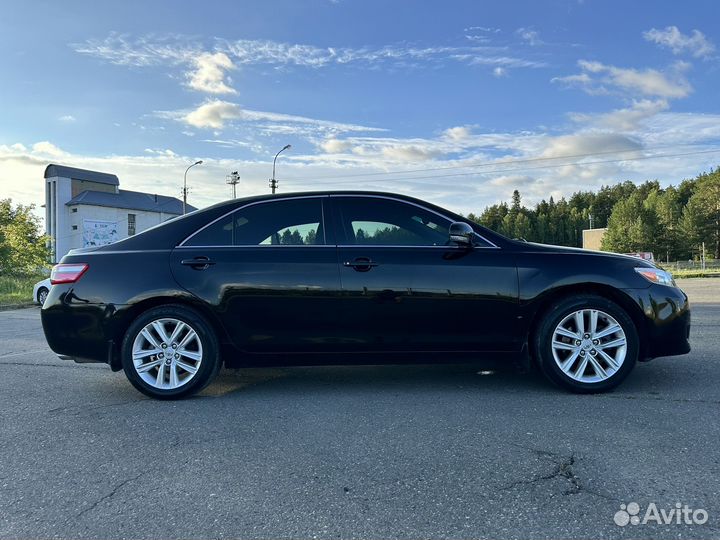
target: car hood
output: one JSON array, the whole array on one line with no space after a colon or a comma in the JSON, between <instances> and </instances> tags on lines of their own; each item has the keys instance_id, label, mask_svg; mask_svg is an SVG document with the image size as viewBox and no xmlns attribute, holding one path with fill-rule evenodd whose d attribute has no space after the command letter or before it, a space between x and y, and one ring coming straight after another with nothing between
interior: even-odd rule
<instances>
[{"instance_id":1,"label":"car hood","mask_svg":"<svg viewBox=\"0 0 720 540\"><path fill-rule=\"evenodd\" d=\"M657 266L652 263L634 256L610 252L563 246L559 246L532 242L522 242L521 244L529 247L531 251L553 253L584 254L592 256L597 256L635 262L639 266L651 267L654 268Z\"/></svg>"}]
</instances>

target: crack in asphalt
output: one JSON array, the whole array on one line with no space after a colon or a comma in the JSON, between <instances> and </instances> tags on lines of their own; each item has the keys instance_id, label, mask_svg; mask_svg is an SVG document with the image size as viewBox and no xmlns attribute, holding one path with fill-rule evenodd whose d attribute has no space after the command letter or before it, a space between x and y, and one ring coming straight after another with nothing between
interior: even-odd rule
<instances>
[{"instance_id":1,"label":"crack in asphalt","mask_svg":"<svg viewBox=\"0 0 720 540\"><path fill-rule=\"evenodd\" d=\"M12 351L8 353L0 355L0 359L11 357L21 356L25 355L41 353L45 353L52 354L52 352L48 349L36 349L38 350L20 351Z\"/></svg>"},{"instance_id":2,"label":"crack in asphalt","mask_svg":"<svg viewBox=\"0 0 720 540\"><path fill-rule=\"evenodd\" d=\"M95 406L71 407L58 407L47 411L48 414L55 413L59 413L65 411L73 411L78 414L90 411L94 411L108 408L124 406L145 401L151 401L151 398L141 398L130 400L105 404Z\"/></svg>"},{"instance_id":3,"label":"crack in asphalt","mask_svg":"<svg viewBox=\"0 0 720 540\"><path fill-rule=\"evenodd\" d=\"M720 400L697 399L683 398L673 398L660 396L640 395L623 395L601 394L594 397L601 399L614 399L637 400L660 401L670 403L684 403L701 404L720 405Z\"/></svg>"},{"instance_id":4,"label":"crack in asphalt","mask_svg":"<svg viewBox=\"0 0 720 540\"><path fill-rule=\"evenodd\" d=\"M612 501L620 500L610 496L590 489L581 483L580 478L575 474L574 467L576 465L577 459L573 452L568 456L563 456L559 454L548 451L529 448L520 445L514 444L514 446L528 450L538 456L544 457L549 459L554 463L554 467L550 473L542 475L535 475L533 478L517 480L499 488L502 491L509 491L521 486L533 485L539 483L556 479L564 479L569 483L569 487L561 493L565 496L579 494L583 493Z\"/></svg>"},{"instance_id":5,"label":"crack in asphalt","mask_svg":"<svg viewBox=\"0 0 720 540\"><path fill-rule=\"evenodd\" d=\"M81 364L77 363L57 364L43 364L27 362L4 362L0 361L0 365L17 366L45 367L56 368L86 369L89 367L93 367L97 369L99 367L105 366L108 364L98 363L95 365L92 363Z\"/></svg>"},{"instance_id":6,"label":"crack in asphalt","mask_svg":"<svg viewBox=\"0 0 720 540\"><path fill-rule=\"evenodd\" d=\"M128 478L115 486L110 492L104 495L94 502L89 506L78 513L74 516L74 519L78 519L85 514L92 511L100 504L105 501L110 499L116 495L118 491L128 484L137 480L148 472L144 471L133 477Z\"/></svg>"}]
</instances>

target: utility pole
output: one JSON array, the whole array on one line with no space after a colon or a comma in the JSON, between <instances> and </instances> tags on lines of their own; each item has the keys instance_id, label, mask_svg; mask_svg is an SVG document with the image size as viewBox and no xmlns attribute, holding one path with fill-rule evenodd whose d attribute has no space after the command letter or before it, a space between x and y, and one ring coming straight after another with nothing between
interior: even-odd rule
<instances>
[{"instance_id":1,"label":"utility pole","mask_svg":"<svg viewBox=\"0 0 720 540\"><path fill-rule=\"evenodd\" d=\"M272 177L269 181L269 186L271 189L271 194L275 194L277 186L277 181L275 178L275 173L276 161L279 154L286 150L291 148L291 144L287 144L279 151L277 153L274 158L273 162Z\"/></svg>"},{"instance_id":2,"label":"utility pole","mask_svg":"<svg viewBox=\"0 0 720 540\"><path fill-rule=\"evenodd\" d=\"M232 198L235 199L236 197L236 186L240 180L240 176L237 171L235 171L230 173L230 174L226 176L226 183L232 185Z\"/></svg>"},{"instance_id":3,"label":"utility pole","mask_svg":"<svg viewBox=\"0 0 720 540\"><path fill-rule=\"evenodd\" d=\"M187 174L190 168L194 167L194 166L202 164L204 162L201 160L199 160L187 167L187 168L184 174L184 179L182 192L183 198L183 215L187 214L186 213L187 201L187 195L188 191L187 184Z\"/></svg>"},{"instance_id":4,"label":"utility pole","mask_svg":"<svg viewBox=\"0 0 720 540\"><path fill-rule=\"evenodd\" d=\"M593 215L591 214L589 214L589 223L590 229L593 229L594 219Z\"/></svg>"}]
</instances>

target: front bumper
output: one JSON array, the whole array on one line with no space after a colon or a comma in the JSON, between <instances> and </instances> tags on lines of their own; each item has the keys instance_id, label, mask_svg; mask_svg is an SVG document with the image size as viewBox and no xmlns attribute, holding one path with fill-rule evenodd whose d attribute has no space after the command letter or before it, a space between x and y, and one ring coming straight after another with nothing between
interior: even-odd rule
<instances>
[{"instance_id":1,"label":"front bumper","mask_svg":"<svg viewBox=\"0 0 720 540\"><path fill-rule=\"evenodd\" d=\"M646 360L657 357L687 354L691 349L689 340L691 323L690 307L687 295L679 288L653 284L647 289L625 290L635 301L643 312L643 326L640 330L643 343L642 357Z\"/></svg>"}]
</instances>

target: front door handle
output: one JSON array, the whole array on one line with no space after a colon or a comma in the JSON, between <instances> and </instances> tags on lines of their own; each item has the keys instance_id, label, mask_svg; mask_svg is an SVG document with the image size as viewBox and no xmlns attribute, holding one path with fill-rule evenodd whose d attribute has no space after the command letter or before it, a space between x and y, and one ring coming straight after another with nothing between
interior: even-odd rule
<instances>
[{"instance_id":1,"label":"front door handle","mask_svg":"<svg viewBox=\"0 0 720 540\"><path fill-rule=\"evenodd\" d=\"M378 263L373 261L369 258L365 257L360 257L350 261L343 262L343 266L347 267L351 267L358 271L364 272L368 271L372 268L378 266Z\"/></svg>"},{"instance_id":2,"label":"front door handle","mask_svg":"<svg viewBox=\"0 0 720 540\"><path fill-rule=\"evenodd\" d=\"M185 259L181 260L181 264L192 268L196 270L205 270L211 266L216 264L216 262L204 256L200 256L192 259Z\"/></svg>"}]
</instances>

